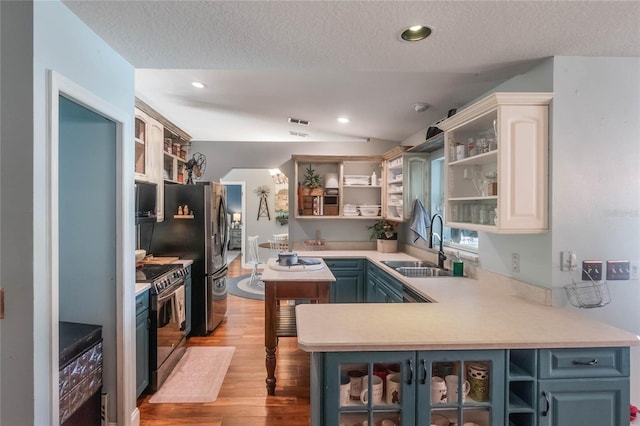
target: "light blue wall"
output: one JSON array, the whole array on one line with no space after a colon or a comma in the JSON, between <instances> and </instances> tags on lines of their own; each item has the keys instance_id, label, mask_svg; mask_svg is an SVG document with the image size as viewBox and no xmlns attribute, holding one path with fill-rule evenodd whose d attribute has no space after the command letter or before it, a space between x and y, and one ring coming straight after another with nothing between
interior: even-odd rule
<instances>
[{"instance_id":1,"label":"light blue wall","mask_svg":"<svg viewBox=\"0 0 640 426\"><path fill-rule=\"evenodd\" d=\"M640 260L640 58L607 58L557 57L554 68L554 102L552 163L552 249L548 254L547 266L553 272L554 304L574 310L567 302L562 286L580 278L576 272L573 276L559 270L560 250L575 250L579 262L586 260L629 260L638 264ZM611 303L603 308L580 310L581 315L619 327L640 335L640 281L636 279L627 281L608 281ZM640 348L634 347L632 351L632 375L631 400L637 405L640 401Z\"/></svg>"},{"instance_id":2,"label":"light blue wall","mask_svg":"<svg viewBox=\"0 0 640 426\"><path fill-rule=\"evenodd\" d=\"M114 123L73 102L61 97L59 115L59 304L59 320L101 325L103 341L103 391L115 396L117 388L116 328L117 324L116 297L116 217L115 213L116 197L116 127Z\"/></svg>"},{"instance_id":3,"label":"light blue wall","mask_svg":"<svg viewBox=\"0 0 640 426\"><path fill-rule=\"evenodd\" d=\"M128 63L58 1L18 2L0 2L2 25L2 160L3 175L14 170L10 191L5 192L5 181L2 182L2 223L11 218L13 226L2 229L3 242L11 241L14 253L25 255L12 265L4 261L7 251L3 250L2 276L4 285L10 281L12 322L3 321L1 416L2 424L52 424L51 390L57 383L50 371L51 334L52 300L48 281L44 279L50 272L47 255L49 220L46 188L48 184L48 129L47 70L54 70L98 96L124 114L134 110L134 69ZM122 236L134 246L134 230ZM133 204L133 188L126 195ZM125 142L133 149L133 137ZM14 163L5 168L4 158ZM133 171L133 159L130 164L123 165ZM11 337L21 338L11 345ZM123 324L132 329L136 324ZM131 270L131 283L135 273Z\"/></svg>"},{"instance_id":4,"label":"light blue wall","mask_svg":"<svg viewBox=\"0 0 640 426\"><path fill-rule=\"evenodd\" d=\"M551 270L549 266L549 253L551 249L551 232L537 235L504 235L479 232L480 262L482 268L547 288L551 285ZM480 98L494 92L553 92L553 58L544 61L526 73L514 77L501 84ZM520 273L511 272L511 259L512 253L518 253L520 257ZM553 105L550 109L550 117L552 117L553 111ZM551 119L550 129L553 125L553 119ZM550 147L554 141L550 139ZM554 227L551 220L550 227Z\"/></svg>"},{"instance_id":5,"label":"light blue wall","mask_svg":"<svg viewBox=\"0 0 640 426\"><path fill-rule=\"evenodd\" d=\"M227 194L227 207L229 212L232 213L237 212L241 212L242 208L242 186L240 185L226 184Z\"/></svg>"}]
</instances>

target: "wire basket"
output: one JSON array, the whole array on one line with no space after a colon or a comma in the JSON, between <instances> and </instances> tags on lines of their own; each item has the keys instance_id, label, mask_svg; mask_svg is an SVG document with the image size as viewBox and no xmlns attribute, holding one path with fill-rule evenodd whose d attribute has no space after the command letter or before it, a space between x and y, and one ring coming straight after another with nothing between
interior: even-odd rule
<instances>
[{"instance_id":1,"label":"wire basket","mask_svg":"<svg viewBox=\"0 0 640 426\"><path fill-rule=\"evenodd\" d=\"M606 281L599 282L589 281L581 281L565 285L564 289L571 304L576 307L581 308L593 308L602 307L610 303L611 299L608 287Z\"/></svg>"}]
</instances>

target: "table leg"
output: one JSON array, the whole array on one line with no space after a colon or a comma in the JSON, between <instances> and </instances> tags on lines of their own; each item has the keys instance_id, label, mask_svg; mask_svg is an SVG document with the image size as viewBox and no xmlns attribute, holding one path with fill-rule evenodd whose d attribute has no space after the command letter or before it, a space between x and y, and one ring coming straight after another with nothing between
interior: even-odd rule
<instances>
[{"instance_id":1,"label":"table leg","mask_svg":"<svg viewBox=\"0 0 640 426\"><path fill-rule=\"evenodd\" d=\"M276 326L275 319L276 315L275 284L271 282L265 282L265 343L266 357L265 361L267 372L266 384L268 393L268 395L275 395L276 377L275 379L276 356L277 337L276 336Z\"/></svg>"}]
</instances>

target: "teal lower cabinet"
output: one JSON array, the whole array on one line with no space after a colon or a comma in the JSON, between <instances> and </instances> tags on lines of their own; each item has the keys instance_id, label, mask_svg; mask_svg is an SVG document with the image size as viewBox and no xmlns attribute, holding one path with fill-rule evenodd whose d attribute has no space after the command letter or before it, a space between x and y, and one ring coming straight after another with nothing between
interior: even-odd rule
<instances>
[{"instance_id":1,"label":"teal lower cabinet","mask_svg":"<svg viewBox=\"0 0 640 426\"><path fill-rule=\"evenodd\" d=\"M420 351L336 352L312 354L311 387L312 425L365 425L406 426L427 425L448 426L469 423L482 426L617 426L628 424L630 393L630 363L628 346L607 348Z\"/></svg>"},{"instance_id":2,"label":"teal lower cabinet","mask_svg":"<svg viewBox=\"0 0 640 426\"><path fill-rule=\"evenodd\" d=\"M147 290L136 297L136 396L140 396L149 384L149 291Z\"/></svg>"},{"instance_id":3,"label":"teal lower cabinet","mask_svg":"<svg viewBox=\"0 0 640 426\"><path fill-rule=\"evenodd\" d=\"M312 387L324 390L322 395L312 395L312 406L316 403L322 403L323 410L312 410L312 425L362 425L366 421L371 425L395 425L399 426L464 424L471 421L482 426L504 425L504 380L505 350L486 350L478 351L356 352L314 354L313 368L318 369L321 364L322 375L312 373L312 382L316 378L323 383L312 383ZM472 368L481 368L487 373L483 380L471 384L467 372Z\"/></svg>"},{"instance_id":4,"label":"teal lower cabinet","mask_svg":"<svg viewBox=\"0 0 640 426\"><path fill-rule=\"evenodd\" d=\"M331 288L331 292L330 297L331 303L359 303L364 302L364 259L330 259L323 259L336 279Z\"/></svg>"},{"instance_id":5,"label":"teal lower cabinet","mask_svg":"<svg viewBox=\"0 0 640 426\"><path fill-rule=\"evenodd\" d=\"M601 348L530 349L507 350L507 356L509 361L506 375L508 392L507 416L510 426L613 426L627 424L629 413L629 376L630 370L629 347L605 347Z\"/></svg>"},{"instance_id":6,"label":"teal lower cabinet","mask_svg":"<svg viewBox=\"0 0 640 426\"><path fill-rule=\"evenodd\" d=\"M191 330L191 303L192 287L191 266L187 266L187 273L185 276L185 290L184 288L185 294L185 335L188 336Z\"/></svg>"},{"instance_id":7,"label":"teal lower cabinet","mask_svg":"<svg viewBox=\"0 0 640 426\"><path fill-rule=\"evenodd\" d=\"M367 279L365 301L368 303L402 303L403 299L403 284L383 270L371 262L367 262Z\"/></svg>"}]
</instances>

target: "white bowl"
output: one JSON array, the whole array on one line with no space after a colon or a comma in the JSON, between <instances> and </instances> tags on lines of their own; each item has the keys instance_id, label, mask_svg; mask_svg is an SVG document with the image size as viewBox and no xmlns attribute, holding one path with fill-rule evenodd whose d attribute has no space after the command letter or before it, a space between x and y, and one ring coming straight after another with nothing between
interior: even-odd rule
<instances>
[{"instance_id":1,"label":"white bowl","mask_svg":"<svg viewBox=\"0 0 640 426\"><path fill-rule=\"evenodd\" d=\"M135 261L138 262L142 261L145 258L146 254L146 250L135 250Z\"/></svg>"}]
</instances>

